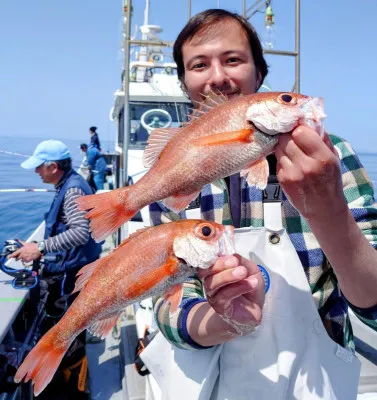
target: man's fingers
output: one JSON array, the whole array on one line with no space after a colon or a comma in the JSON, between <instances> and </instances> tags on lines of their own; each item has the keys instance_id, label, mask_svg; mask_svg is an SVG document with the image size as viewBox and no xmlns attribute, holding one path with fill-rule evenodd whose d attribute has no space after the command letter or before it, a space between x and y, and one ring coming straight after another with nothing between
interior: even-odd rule
<instances>
[{"instance_id":1,"label":"man's fingers","mask_svg":"<svg viewBox=\"0 0 377 400\"><path fill-rule=\"evenodd\" d=\"M246 268L242 266L237 266L239 267L229 269L207 277L204 281L204 285L207 296L213 296L218 290L224 286L237 282L246 277L248 272Z\"/></svg>"},{"instance_id":2,"label":"man's fingers","mask_svg":"<svg viewBox=\"0 0 377 400\"><path fill-rule=\"evenodd\" d=\"M279 144L278 146L288 158L290 160L295 163L300 162L300 163L304 163L308 161L308 157L302 150L295 142L292 138L292 134L284 134L280 136L279 140Z\"/></svg>"},{"instance_id":3,"label":"man's fingers","mask_svg":"<svg viewBox=\"0 0 377 400\"><path fill-rule=\"evenodd\" d=\"M198 269L198 275L200 279L204 279L208 277L228 269L235 268L239 265L239 262L237 257L233 256L225 256L218 258L218 259L213 266L207 269Z\"/></svg>"},{"instance_id":4,"label":"man's fingers","mask_svg":"<svg viewBox=\"0 0 377 400\"><path fill-rule=\"evenodd\" d=\"M236 257L238 260L238 265L243 266L247 269L248 273L247 276L255 274L259 272L259 268L257 264L254 262L244 257L239 254L235 254L234 257Z\"/></svg>"},{"instance_id":5,"label":"man's fingers","mask_svg":"<svg viewBox=\"0 0 377 400\"><path fill-rule=\"evenodd\" d=\"M13 258L17 258L21 253L21 249L20 249L16 251L11 254L6 258L10 259Z\"/></svg>"},{"instance_id":6,"label":"man's fingers","mask_svg":"<svg viewBox=\"0 0 377 400\"><path fill-rule=\"evenodd\" d=\"M328 147L337 158L339 158L339 154L337 150L331 140L327 132L325 132L324 135L323 140Z\"/></svg>"},{"instance_id":7,"label":"man's fingers","mask_svg":"<svg viewBox=\"0 0 377 400\"><path fill-rule=\"evenodd\" d=\"M218 291L215 296L211 298L210 304L214 308L217 313L223 314L229 307L232 300L245 294L252 292L258 285L258 279L254 276L252 276L239 282L228 285L224 288Z\"/></svg>"}]
</instances>

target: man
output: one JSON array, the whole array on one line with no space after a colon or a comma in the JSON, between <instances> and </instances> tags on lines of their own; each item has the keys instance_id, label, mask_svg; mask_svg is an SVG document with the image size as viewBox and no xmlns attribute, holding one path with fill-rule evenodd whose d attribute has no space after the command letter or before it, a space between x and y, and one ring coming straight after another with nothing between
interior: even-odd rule
<instances>
[{"instance_id":1,"label":"man","mask_svg":"<svg viewBox=\"0 0 377 400\"><path fill-rule=\"evenodd\" d=\"M99 151L101 151L100 140L99 142L99 137L96 131L97 129L97 127L93 126L89 128L89 133L91 138L90 143L92 145L93 145L98 148Z\"/></svg>"},{"instance_id":2,"label":"man","mask_svg":"<svg viewBox=\"0 0 377 400\"><path fill-rule=\"evenodd\" d=\"M99 151L97 147L92 144L89 145L89 147L85 144L81 144L80 147L83 152L86 153L87 158L86 163L92 177L96 190L103 190L104 188L105 176L107 165L103 154Z\"/></svg>"},{"instance_id":3,"label":"man","mask_svg":"<svg viewBox=\"0 0 377 400\"><path fill-rule=\"evenodd\" d=\"M354 343L347 310L349 305L362 321L376 330L377 322L377 209L373 196L373 187L353 150L347 142L335 136L322 138L310 127L300 126L288 134L281 135L273 157L269 156L270 172L276 173L281 192L273 212L269 213L261 191L249 185L237 175L205 187L201 194L201 216L222 223L231 223L238 227L253 227L238 233L238 250L248 257L238 255L219 259L213 267L198 273L203 282L194 277L186 283L180 310L171 317L169 311L170 304L160 297L154 306L160 331L174 346L172 363L177 363L187 379L182 379L182 374L168 375L184 393L205 399L338 398L352 398L356 396L359 366L353 355ZM217 9L205 11L193 17L179 34L174 46L174 56L182 86L192 101L203 101L203 95L218 90L231 98L256 92L262 84L268 70L258 37L251 25L239 15ZM181 356L177 348L200 350L207 363L202 375L191 376L185 358L193 362L194 355ZM153 225L184 217L185 213L177 215L159 203L150 206ZM146 367L160 379L160 386L173 398L172 390L151 361ZM270 229L274 222L279 228L277 233ZM164 342L158 341L161 350Z\"/></svg>"},{"instance_id":4,"label":"man","mask_svg":"<svg viewBox=\"0 0 377 400\"><path fill-rule=\"evenodd\" d=\"M84 218L84 213L77 210L74 200L78 197L94 193L87 182L72 169L72 162L69 150L62 142L55 140L48 140L40 143L36 148L33 155L20 165L26 169L34 169L44 183L53 184L56 190L56 194L49 211L45 216L45 230L44 239L38 243L23 243L22 247L9 257L28 262L41 258L47 254L56 255L56 261L45 262L41 275L41 293L47 290L48 294L46 305L46 312L47 316L42 327L43 334L56 323L63 315L73 299L70 295L74 287L75 277L80 268L98 259L101 252L101 245L94 242L90 235L88 220ZM62 370L69 368L77 364L75 379L78 379L78 372L85 376L86 363L85 356L85 332L83 332L72 345L62 363ZM77 387L79 381L71 383Z\"/></svg>"}]
</instances>

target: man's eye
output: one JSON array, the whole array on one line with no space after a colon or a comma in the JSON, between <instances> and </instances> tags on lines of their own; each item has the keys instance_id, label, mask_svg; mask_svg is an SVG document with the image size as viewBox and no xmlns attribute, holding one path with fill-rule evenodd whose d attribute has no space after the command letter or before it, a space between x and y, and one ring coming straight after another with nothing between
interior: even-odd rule
<instances>
[{"instance_id":1,"label":"man's eye","mask_svg":"<svg viewBox=\"0 0 377 400\"><path fill-rule=\"evenodd\" d=\"M193 65L192 69L200 69L205 67L205 64L201 62L202 63L198 63L194 65Z\"/></svg>"},{"instance_id":2,"label":"man's eye","mask_svg":"<svg viewBox=\"0 0 377 400\"><path fill-rule=\"evenodd\" d=\"M233 58L229 58L227 61L227 63L232 63L230 64L235 63L241 62L240 61L240 59L235 57L231 57Z\"/></svg>"}]
</instances>

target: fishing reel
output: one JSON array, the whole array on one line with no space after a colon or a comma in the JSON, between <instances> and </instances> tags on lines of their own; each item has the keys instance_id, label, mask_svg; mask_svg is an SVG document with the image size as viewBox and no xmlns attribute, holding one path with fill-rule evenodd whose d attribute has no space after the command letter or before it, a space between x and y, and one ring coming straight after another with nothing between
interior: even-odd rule
<instances>
[{"instance_id":1,"label":"fishing reel","mask_svg":"<svg viewBox=\"0 0 377 400\"><path fill-rule=\"evenodd\" d=\"M16 289L31 289L37 286L38 282L38 276L37 271L25 268L21 269L16 269L6 266L7 257L22 247L22 243L17 239L9 239L4 242L4 246L2 251L0 254L0 269L5 273L13 277L12 287Z\"/></svg>"},{"instance_id":2,"label":"fishing reel","mask_svg":"<svg viewBox=\"0 0 377 400\"><path fill-rule=\"evenodd\" d=\"M3 256L7 256L11 254L17 250L22 247L22 243L17 239L9 239L4 242L4 245L3 250L1 254Z\"/></svg>"}]
</instances>

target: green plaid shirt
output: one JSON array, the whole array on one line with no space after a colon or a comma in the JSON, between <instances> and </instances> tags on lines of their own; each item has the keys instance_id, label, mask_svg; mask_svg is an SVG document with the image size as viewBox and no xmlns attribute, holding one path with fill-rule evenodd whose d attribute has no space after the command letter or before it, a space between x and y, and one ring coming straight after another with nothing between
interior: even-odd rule
<instances>
[{"instance_id":1,"label":"green plaid shirt","mask_svg":"<svg viewBox=\"0 0 377 400\"><path fill-rule=\"evenodd\" d=\"M283 223L296 250L306 274L319 314L329 335L334 341L347 348L354 349L352 329L348 314L349 305L360 320L377 331L377 305L367 309L360 309L347 302L339 288L336 276L307 223L282 193L281 197L283 214ZM351 211L358 225L369 242L376 248L377 244L377 206L375 202L373 186L366 172L354 151L348 142L336 136L329 136L340 154L344 193ZM179 311L170 317L169 308L162 297L155 300L154 310L160 330L169 341L178 347L188 349L197 349L202 347L191 340L186 329L186 319L189 311L197 302L205 301L201 281L194 276L184 284L184 295ZM227 187L222 179L204 187L201 193L200 205L202 218L224 224L232 224ZM264 223L263 218L263 210L262 191L248 185L245 179L241 181L241 226L262 227ZM169 210L160 203L150 205L151 224L156 225L174 220L185 218L185 211L177 214Z\"/></svg>"}]
</instances>

